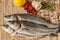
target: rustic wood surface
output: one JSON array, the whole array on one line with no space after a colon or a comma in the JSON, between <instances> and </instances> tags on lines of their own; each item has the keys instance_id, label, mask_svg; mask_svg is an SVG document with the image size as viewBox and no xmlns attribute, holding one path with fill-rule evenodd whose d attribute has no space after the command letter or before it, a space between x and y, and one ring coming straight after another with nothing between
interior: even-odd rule
<instances>
[{"instance_id":1,"label":"rustic wood surface","mask_svg":"<svg viewBox=\"0 0 60 40\"><path fill-rule=\"evenodd\" d=\"M4 23L4 17L2 16L6 15L19 13L27 13L22 9L24 8L18 8L13 5L13 0L1 0L0 7L0 40L29 40L27 37L27 39L20 37L13 37L11 36L3 30L1 29L3 28L1 28ZM50 37L52 36L48 36L41 38L37 38L39 39L36 38L30 40L60 40L60 35L59 37L60 33L58 33L58 36Z\"/></svg>"}]
</instances>

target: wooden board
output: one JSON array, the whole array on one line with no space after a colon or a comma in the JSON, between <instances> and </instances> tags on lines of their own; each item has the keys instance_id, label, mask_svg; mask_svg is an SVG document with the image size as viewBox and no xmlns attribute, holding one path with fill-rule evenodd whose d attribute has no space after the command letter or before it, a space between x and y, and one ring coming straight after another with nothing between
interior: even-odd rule
<instances>
[{"instance_id":1,"label":"wooden board","mask_svg":"<svg viewBox=\"0 0 60 40\"><path fill-rule=\"evenodd\" d=\"M6 15L19 13L27 13L22 9L24 8L18 8L13 5L13 0L1 0L0 7L0 40L28 40L30 39L26 39L21 37L13 37L11 36L3 30L1 29L3 28L1 28L4 23L4 17L2 16ZM60 40L60 35L59 37L60 34L58 34L58 38L57 36L55 37L51 37L49 36L41 38L36 39L36 38L30 40Z\"/></svg>"}]
</instances>

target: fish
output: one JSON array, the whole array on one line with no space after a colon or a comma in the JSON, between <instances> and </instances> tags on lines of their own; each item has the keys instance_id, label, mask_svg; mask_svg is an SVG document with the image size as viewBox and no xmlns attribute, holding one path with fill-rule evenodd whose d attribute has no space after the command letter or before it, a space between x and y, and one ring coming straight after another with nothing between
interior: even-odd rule
<instances>
[{"instance_id":1,"label":"fish","mask_svg":"<svg viewBox=\"0 0 60 40\"><path fill-rule=\"evenodd\" d=\"M47 22L46 20L43 19L38 17L30 14L12 14L12 15L8 15L7 17L6 16L4 16L6 20L6 19L9 20L9 19L14 20L14 19L11 19L12 17L9 17L9 16L16 16L17 20L20 20L21 21L22 20L33 22L38 24L44 24L44 25L47 25L49 28L57 28L59 26L59 24L52 24L53 23ZM15 18L15 17L13 17L13 18ZM9 17L9 18L8 17Z\"/></svg>"},{"instance_id":2,"label":"fish","mask_svg":"<svg viewBox=\"0 0 60 40\"><path fill-rule=\"evenodd\" d=\"M16 32L17 33L19 33L14 35L17 36L21 36L23 33L23 36L26 36L29 37L27 36L32 37L41 37L45 35L49 35L53 33L53 34L57 34L56 33L58 30L58 28L48 28L46 25L33 23L34 22L25 21L21 21L18 23L22 24L20 26L22 27L17 30L15 28ZM13 22L17 24L17 22L15 21L10 21L9 23ZM21 30L21 28L23 28L24 26L24 30ZM12 24L14 25L16 24ZM18 27L17 25L16 27ZM10 25L10 27L11 27L11 26ZM14 27L15 27L16 26L14 26Z\"/></svg>"}]
</instances>

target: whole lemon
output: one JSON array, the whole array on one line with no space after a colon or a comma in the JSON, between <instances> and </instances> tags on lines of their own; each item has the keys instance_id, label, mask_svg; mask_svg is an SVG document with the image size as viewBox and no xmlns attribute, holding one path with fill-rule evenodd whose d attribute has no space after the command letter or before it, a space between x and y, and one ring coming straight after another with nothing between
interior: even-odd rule
<instances>
[{"instance_id":1,"label":"whole lemon","mask_svg":"<svg viewBox=\"0 0 60 40\"><path fill-rule=\"evenodd\" d=\"M24 6L27 1L28 0L13 0L13 4L18 7L20 7Z\"/></svg>"}]
</instances>

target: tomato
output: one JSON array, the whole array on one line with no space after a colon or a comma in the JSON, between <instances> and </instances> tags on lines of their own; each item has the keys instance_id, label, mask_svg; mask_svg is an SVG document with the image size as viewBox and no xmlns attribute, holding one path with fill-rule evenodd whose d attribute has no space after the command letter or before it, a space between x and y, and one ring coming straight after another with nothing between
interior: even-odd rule
<instances>
[{"instance_id":1,"label":"tomato","mask_svg":"<svg viewBox=\"0 0 60 40\"><path fill-rule=\"evenodd\" d=\"M24 6L24 10L28 11L27 12L27 13L35 15L37 15L37 11L35 9L32 5L31 2L27 2Z\"/></svg>"}]
</instances>

